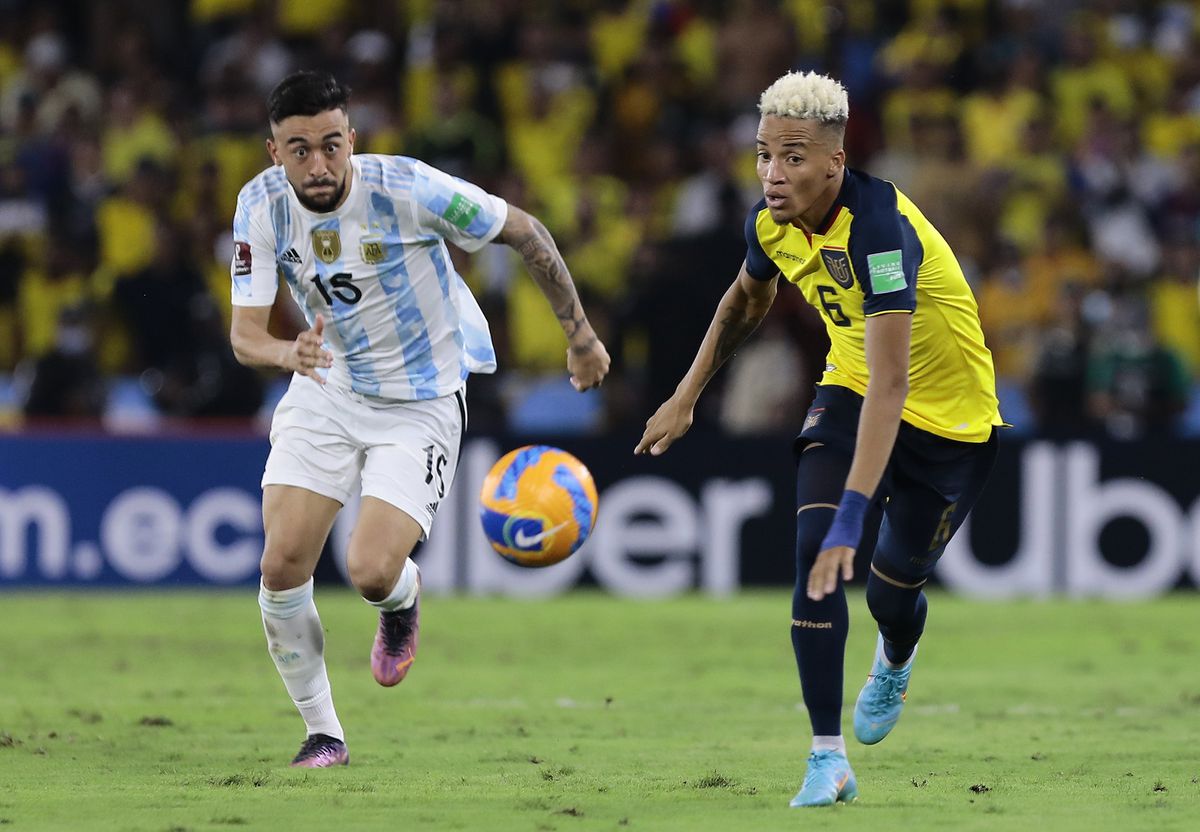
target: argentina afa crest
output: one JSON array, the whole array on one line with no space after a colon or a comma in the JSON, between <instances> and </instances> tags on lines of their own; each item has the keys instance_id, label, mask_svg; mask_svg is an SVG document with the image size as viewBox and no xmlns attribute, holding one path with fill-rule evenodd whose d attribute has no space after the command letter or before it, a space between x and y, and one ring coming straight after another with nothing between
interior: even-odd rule
<instances>
[{"instance_id":1,"label":"argentina afa crest","mask_svg":"<svg viewBox=\"0 0 1200 832\"><path fill-rule=\"evenodd\" d=\"M829 274L840 287L848 289L853 285L854 278L847 252L845 250L826 248L822 247L820 251L822 259Z\"/></svg>"},{"instance_id":2,"label":"argentina afa crest","mask_svg":"<svg viewBox=\"0 0 1200 832\"><path fill-rule=\"evenodd\" d=\"M360 242L360 252L363 262L370 265L376 265L384 261L386 257L386 249L385 245L380 237L374 236L362 238Z\"/></svg>"},{"instance_id":3,"label":"argentina afa crest","mask_svg":"<svg viewBox=\"0 0 1200 832\"><path fill-rule=\"evenodd\" d=\"M341 242L339 233L335 230L312 230L311 237L315 256L324 263L333 264L341 257Z\"/></svg>"}]
</instances>

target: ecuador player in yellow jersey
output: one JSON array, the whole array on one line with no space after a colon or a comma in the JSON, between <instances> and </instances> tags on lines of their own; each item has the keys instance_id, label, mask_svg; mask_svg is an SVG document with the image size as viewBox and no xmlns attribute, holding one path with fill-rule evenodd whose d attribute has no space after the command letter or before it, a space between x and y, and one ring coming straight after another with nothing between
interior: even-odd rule
<instances>
[{"instance_id":1,"label":"ecuador player in yellow jersey","mask_svg":"<svg viewBox=\"0 0 1200 832\"><path fill-rule=\"evenodd\" d=\"M797 573L791 633L803 694L812 725L813 743L803 784L791 806L829 805L858 796L841 733L844 654L849 615L841 579L852 579L854 554L860 543L876 538L867 583L867 602L880 630L874 662L855 707L854 730L861 743L882 741L900 716L928 606L922 588L949 540L978 497L995 458L999 416L991 355L984 343L975 300L946 241L894 184L846 167L842 144L849 110L846 91L836 80L813 73L788 73L761 94L756 168L765 194L746 220L747 257L740 273L722 299L696 357L673 395L650 419L634 453L661 454L691 426L695 404L706 383L763 319L775 297L779 277L796 284L824 319L831 342L826 368L797 440Z\"/></svg>"}]
</instances>

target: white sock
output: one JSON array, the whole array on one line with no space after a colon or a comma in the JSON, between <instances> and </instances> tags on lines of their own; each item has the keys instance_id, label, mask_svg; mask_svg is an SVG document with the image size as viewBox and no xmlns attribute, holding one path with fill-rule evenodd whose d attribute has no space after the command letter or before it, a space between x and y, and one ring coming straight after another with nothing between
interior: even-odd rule
<instances>
[{"instance_id":1,"label":"white sock","mask_svg":"<svg viewBox=\"0 0 1200 832\"><path fill-rule=\"evenodd\" d=\"M840 752L844 755L846 751L845 740L842 735L835 736L813 736L812 751L816 752L821 751L835 750Z\"/></svg>"},{"instance_id":2,"label":"white sock","mask_svg":"<svg viewBox=\"0 0 1200 832\"><path fill-rule=\"evenodd\" d=\"M384 611L392 611L411 608L417 599L419 586L418 581L419 570L415 562L411 558L407 559L396 584L388 596L379 601L366 601L370 604Z\"/></svg>"},{"instance_id":3,"label":"white sock","mask_svg":"<svg viewBox=\"0 0 1200 832\"><path fill-rule=\"evenodd\" d=\"M288 692L306 724L309 735L320 733L344 740L344 733L335 711L323 653L324 633L313 599L313 582L311 578L305 584L292 589L273 591L260 585L259 601L269 651Z\"/></svg>"}]
</instances>

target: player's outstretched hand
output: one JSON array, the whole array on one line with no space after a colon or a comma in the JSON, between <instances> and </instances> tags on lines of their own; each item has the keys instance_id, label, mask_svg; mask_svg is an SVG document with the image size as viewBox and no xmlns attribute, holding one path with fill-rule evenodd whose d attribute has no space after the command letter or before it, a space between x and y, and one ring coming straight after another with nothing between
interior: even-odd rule
<instances>
[{"instance_id":1,"label":"player's outstretched hand","mask_svg":"<svg viewBox=\"0 0 1200 832\"><path fill-rule=\"evenodd\" d=\"M323 348L324 317L318 313L313 327L300 333L292 343L287 356L286 369L298 372L315 380L324 385L323 377L317 372L317 368L330 368L333 362L332 354Z\"/></svg>"},{"instance_id":2,"label":"player's outstretched hand","mask_svg":"<svg viewBox=\"0 0 1200 832\"><path fill-rule=\"evenodd\" d=\"M819 601L835 591L839 575L847 582L853 578L853 564L855 549L845 546L836 546L819 553L809 573L807 588L807 595L810 600Z\"/></svg>"},{"instance_id":3,"label":"player's outstretched hand","mask_svg":"<svg viewBox=\"0 0 1200 832\"><path fill-rule=\"evenodd\" d=\"M678 396L673 396L658 408L656 412L646 423L646 428L640 441L633 451L635 455L648 453L655 456L663 454L674 441L683 436L689 429L693 422L694 406L681 400Z\"/></svg>"},{"instance_id":4,"label":"player's outstretched hand","mask_svg":"<svg viewBox=\"0 0 1200 832\"><path fill-rule=\"evenodd\" d=\"M600 386L609 369L610 357L604 345L598 338L593 336L589 342L581 346L570 346L567 352L567 363L571 383L576 390L581 392Z\"/></svg>"}]
</instances>

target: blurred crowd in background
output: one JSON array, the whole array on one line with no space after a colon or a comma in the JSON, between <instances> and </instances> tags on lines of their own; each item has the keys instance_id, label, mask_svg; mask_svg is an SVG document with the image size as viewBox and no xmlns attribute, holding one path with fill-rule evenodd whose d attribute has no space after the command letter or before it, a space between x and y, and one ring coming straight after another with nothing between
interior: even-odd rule
<instances>
[{"instance_id":1,"label":"blurred crowd in background","mask_svg":"<svg viewBox=\"0 0 1200 832\"><path fill-rule=\"evenodd\" d=\"M327 68L352 87L356 151L411 155L482 186L539 216L556 237L615 366L601 393L578 396L565 384L565 341L544 300L510 249L495 245L457 263L488 313L503 370L469 385L473 428L589 432L635 428L673 391L744 256L743 220L762 193L753 173L758 93L787 69L814 69L840 78L850 93L847 163L898 183L951 242L975 291L1002 385L1005 414L1024 432L1051 437L1196 433L1198 420L1189 417L1200 360L1200 2L1119 0L562 0L396 0L367 3L346 0L0 0L0 407L8 418L108 418L139 402L159 417L261 418L279 392L282 377L237 366L228 348L230 224L239 187L267 165L265 95L284 74L299 68ZM735 434L795 430L824 364L824 327L793 287L784 285L767 322L719 377L697 421ZM286 292L279 293L272 326L286 337L303 325Z\"/></svg>"}]
</instances>

